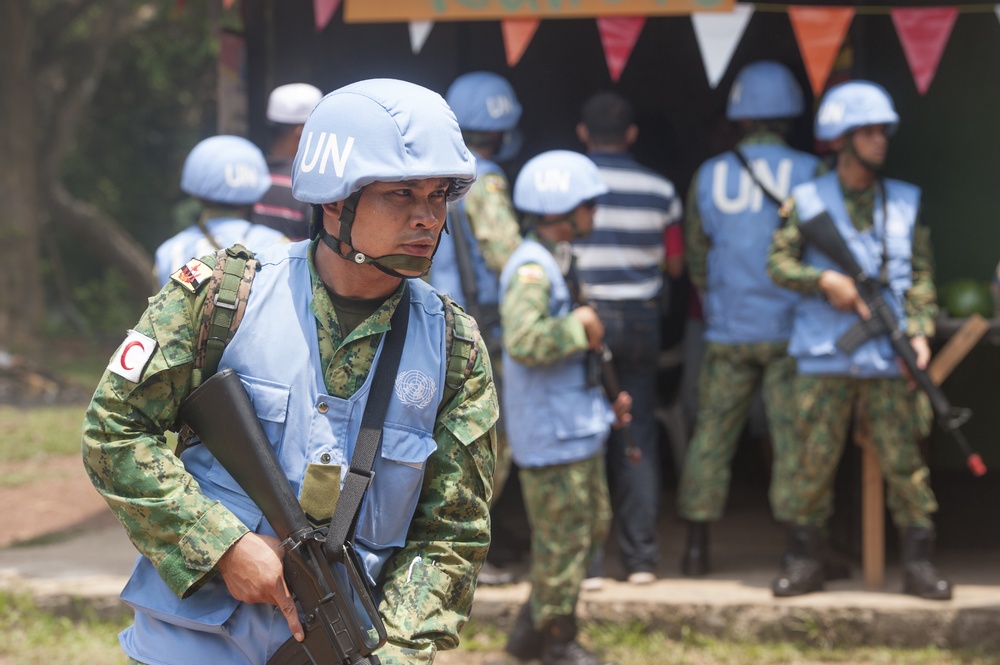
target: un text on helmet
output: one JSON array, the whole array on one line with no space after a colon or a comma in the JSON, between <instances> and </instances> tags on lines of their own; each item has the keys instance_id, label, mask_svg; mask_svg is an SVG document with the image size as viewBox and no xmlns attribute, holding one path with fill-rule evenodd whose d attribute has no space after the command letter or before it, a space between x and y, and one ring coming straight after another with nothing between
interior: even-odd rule
<instances>
[{"instance_id":1,"label":"un text on helmet","mask_svg":"<svg viewBox=\"0 0 1000 665\"><path fill-rule=\"evenodd\" d=\"M315 151L310 156L310 152L314 137L314 132L308 132L299 171L306 173L311 172L319 164L318 174L325 174L328 161L332 163L336 177L343 177L344 170L355 141L354 136L348 136L342 151L339 144L337 135L334 133L320 132Z\"/></svg>"}]
</instances>

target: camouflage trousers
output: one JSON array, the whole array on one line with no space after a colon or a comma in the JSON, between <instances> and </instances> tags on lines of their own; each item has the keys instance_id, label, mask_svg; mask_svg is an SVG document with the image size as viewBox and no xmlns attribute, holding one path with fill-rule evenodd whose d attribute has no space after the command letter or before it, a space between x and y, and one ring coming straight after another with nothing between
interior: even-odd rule
<instances>
[{"instance_id":1,"label":"camouflage trousers","mask_svg":"<svg viewBox=\"0 0 1000 665\"><path fill-rule=\"evenodd\" d=\"M867 413L871 426L871 437L887 487L887 505L897 528L933 525L930 515L937 510L937 504L928 482L929 471L920 453L918 442L929 434L932 414L927 396L909 387L905 378L864 379L841 376L799 375L794 383L798 413L796 429L801 445L796 462L797 469L785 491L794 524L824 526L833 512L833 485L839 461L843 453L853 408L856 404Z\"/></svg>"},{"instance_id":2,"label":"camouflage trousers","mask_svg":"<svg viewBox=\"0 0 1000 665\"><path fill-rule=\"evenodd\" d=\"M505 432L498 428L496 431L496 449L495 464L493 478L493 492L491 500L491 506L496 505L501 495L511 470L512 462L512 453Z\"/></svg>"},{"instance_id":3,"label":"camouflage trousers","mask_svg":"<svg viewBox=\"0 0 1000 665\"><path fill-rule=\"evenodd\" d=\"M534 624L540 627L555 617L573 615L587 567L608 534L611 516L610 500L607 488L603 453L582 461L552 466L520 469L519 474L526 511L531 529L531 563L529 576L532 587L530 602Z\"/></svg>"},{"instance_id":4,"label":"camouflage trousers","mask_svg":"<svg viewBox=\"0 0 1000 665\"><path fill-rule=\"evenodd\" d=\"M713 521L721 518L727 498L731 475L731 463L758 388L762 389L773 450L770 501L775 519L786 522L791 516L785 489L796 464L795 408L792 391L795 374L795 360L787 355L785 342L741 344L710 343L707 347L699 378L697 424L686 454L678 492L678 511L682 518L694 521Z\"/></svg>"}]
</instances>

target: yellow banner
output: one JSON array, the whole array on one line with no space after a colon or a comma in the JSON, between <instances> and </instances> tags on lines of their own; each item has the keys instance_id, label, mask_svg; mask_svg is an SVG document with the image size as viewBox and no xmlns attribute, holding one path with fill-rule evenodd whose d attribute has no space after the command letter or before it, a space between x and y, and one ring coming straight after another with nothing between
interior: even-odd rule
<instances>
[{"instance_id":1,"label":"yellow banner","mask_svg":"<svg viewBox=\"0 0 1000 665\"><path fill-rule=\"evenodd\" d=\"M680 15L706 11L731 11L735 0L346 0L343 14L345 22L382 22L495 20L525 18L589 18L611 16L637 16Z\"/></svg>"}]
</instances>

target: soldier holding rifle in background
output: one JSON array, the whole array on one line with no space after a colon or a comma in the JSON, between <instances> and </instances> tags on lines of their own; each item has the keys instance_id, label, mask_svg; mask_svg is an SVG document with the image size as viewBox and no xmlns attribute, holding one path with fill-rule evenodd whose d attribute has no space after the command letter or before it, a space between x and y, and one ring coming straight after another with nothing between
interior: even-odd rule
<instances>
[{"instance_id":1,"label":"soldier holding rifle in background","mask_svg":"<svg viewBox=\"0 0 1000 665\"><path fill-rule=\"evenodd\" d=\"M833 481L844 448L853 405L859 404L868 411L875 446L888 487L888 505L901 537L905 593L938 600L951 599L952 587L931 562L935 533L931 515L938 507L928 483L929 472L917 443L929 433L930 411L926 396L910 387L886 332L874 335L848 351L843 348L842 335L872 316L854 281L826 253L804 239L799 227L826 213L868 277L877 281L901 328L909 338L917 368L925 369L930 358L928 340L934 333L936 302L929 229L919 222L920 188L881 176L890 138L900 123L891 98L881 86L865 81L852 81L832 87L822 99L815 124L815 138L828 142L839 153L835 171L793 189L786 224L775 233L767 270L777 284L804 294L796 307L789 353L797 359L798 371L795 386L798 414L796 429L802 448L788 495L793 498L784 570L771 586L775 596L793 596L820 590L824 584L823 555L826 523L833 511Z\"/></svg>"}]
</instances>

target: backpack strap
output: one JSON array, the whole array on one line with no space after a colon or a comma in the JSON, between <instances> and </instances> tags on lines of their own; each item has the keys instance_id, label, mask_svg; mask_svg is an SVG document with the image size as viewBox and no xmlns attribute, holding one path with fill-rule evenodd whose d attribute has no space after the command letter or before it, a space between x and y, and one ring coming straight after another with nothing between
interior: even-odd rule
<instances>
[{"instance_id":1,"label":"backpack strap","mask_svg":"<svg viewBox=\"0 0 1000 665\"><path fill-rule=\"evenodd\" d=\"M455 395L464 382L472 373L478 354L478 341L480 337L478 326L473 318L465 315L456 315L457 305L449 298L445 298L446 330L446 352L448 359L442 405L447 404Z\"/></svg>"},{"instance_id":2,"label":"backpack strap","mask_svg":"<svg viewBox=\"0 0 1000 665\"><path fill-rule=\"evenodd\" d=\"M242 245L237 244L227 249L218 251L203 310L192 374L192 391L217 372L225 346L232 340L244 315L252 283L259 265L252 252ZM193 433L185 423L178 433L178 441L175 453L178 457L190 446Z\"/></svg>"}]
</instances>

